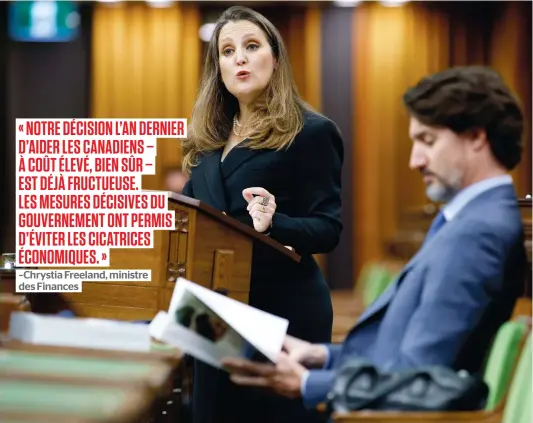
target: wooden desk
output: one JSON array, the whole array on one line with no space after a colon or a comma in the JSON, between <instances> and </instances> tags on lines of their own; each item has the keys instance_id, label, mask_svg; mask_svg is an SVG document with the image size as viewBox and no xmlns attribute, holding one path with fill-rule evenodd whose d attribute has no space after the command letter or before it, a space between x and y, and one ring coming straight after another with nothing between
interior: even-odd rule
<instances>
[{"instance_id":1,"label":"wooden desk","mask_svg":"<svg viewBox=\"0 0 533 423\"><path fill-rule=\"evenodd\" d=\"M74 381L87 385L100 385L111 387L133 389L141 393L150 404L152 416L158 422L176 423L180 412L181 392L174 387L181 385L182 373L182 353L154 344L154 351L150 353L143 353L32 345L10 340L2 340L0 344L0 374L5 374L12 379L29 379L35 381L45 381L57 383L70 383ZM5 355L2 361L2 350Z\"/></svg>"},{"instance_id":2,"label":"wooden desk","mask_svg":"<svg viewBox=\"0 0 533 423\"><path fill-rule=\"evenodd\" d=\"M32 352L38 352L50 354L66 354L71 356L104 358L113 359L113 358L137 361L162 361L176 368L181 362L183 355L180 351L165 346L155 342L152 345L152 351L148 353L93 349L42 345L36 345L24 343L6 338L0 340L0 348L5 349Z\"/></svg>"},{"instance_id":3,"label":"wooden desk","mask_svg":"<svg viewBox=\"0 0 533 423\"><path fill-rule=\"evenodd\" d=\"M14 269L7 269L0 266L0 293L5 294L16 294L16 275Z\"/></svg>"},{"instance_id":4,"label":"wooden desk","mask_svg":"<svg viewBox=\"0 0 533 423\"><path fill-rule=\"evenodd\" d=\"M11 313L15 311L31 311L31 305L27 298L24 294L16 294L15 271L11 269L0 268L0 333L9 331L9 322Z\"/></svg>"},{"instance_id":5,"label":"wooden desk","mask_svg":"<svg viewBox=\"0 0 533 423\"><path fill-rule=\"evenodd\" d=\"M4 422L8 419L19 420L39 418L41 422L45 419L52 420L57 423L80 421L91 423L145 423L150 413L151 401L146 392L135 388L114 387L82 383L74 381L68 383L53 381L32 380L28 378L11 378L0 375L0 421Z\"/></svg>"},{"instance_id":6,"label":"wooden desk","mask_svg":"<svg viewBox=\"0 0 533 423\"><path fill-rule=\"evenodd\" d=\"M345 414L333 414L332 419L335 423L464 423L468 422L485 423L501 423L502 419L502 412L486 412L482 411L476 412L432 412L428 413L402 412L370 412L362 411Z\"/></svg>"},{"instance_id":7,"label":"wooden desk","mask_svg":"<svg viewBox=\"0 0 533 423\"><path fill-rule=\"evenodd\" d=\"M168 365L158 361L137 361L124 359L99 357L77 356L61 353L52 354L43 352L0 349L0 374L6 377L29 377L42 380L57 381L83 380L89 383L103 383L110 386L125 387L132 387L151 390L155 395L163 396L172 384L172 368Z\"/></svg>"},{"instance_id":8,"label":"wooden desk","mask_svg":"<svg viewBox=\"0 0 533 423\"><path fill-rule=\"evenodd\" d=\"M12 413L0 412L0 421L3 423L93 423L94 421L89 420L77 417L53 416L54 417L40 415L40 416L32 414L16 413Z\"/></svg>"}]
</instances>

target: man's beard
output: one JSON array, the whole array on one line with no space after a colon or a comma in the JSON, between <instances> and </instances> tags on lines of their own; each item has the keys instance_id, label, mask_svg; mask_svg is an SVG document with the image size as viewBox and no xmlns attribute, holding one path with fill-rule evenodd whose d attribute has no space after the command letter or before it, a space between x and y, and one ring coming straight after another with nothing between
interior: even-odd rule
<instances>
[{"instance_id":1,"label":"man's beard","mask_svg":"<svg viewBox=\"0 0 533 423\"><path fill-rule=\"evenodd\" d=\"M426 187L426 194L429 199L434 202L438 202L445 203L449 202L456 194L456 190L448 185L443 184L439 181L440 182L435 182Z\"/></svg>"},{"instance_id":2,"label":"man's beard","mask_svg":"<svg viewBox=\"0 0 533 423\"><path fill-rule=\"evenodd\" d=\"M434 202L448 203L457 193L460 190L462 175L457 171L447 179L433 172L425 172L426 174L430 174L435 180L426 187L426 194L429 199Z\"/></svg>"}]
</instances>

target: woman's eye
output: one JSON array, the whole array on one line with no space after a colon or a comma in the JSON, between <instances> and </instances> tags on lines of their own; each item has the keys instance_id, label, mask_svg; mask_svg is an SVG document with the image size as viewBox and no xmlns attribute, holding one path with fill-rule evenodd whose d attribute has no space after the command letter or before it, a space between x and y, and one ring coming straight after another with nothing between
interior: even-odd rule
<instances>
[{"instance_id":1,"label":"woman's eye","mask_svg":"<svg viewBox=\"0 0 533 423\"><path fill-rule=\"evenodd\" d=\"M223 50L223 55L227 56L227 55L231 54L232 50L231 48L227 48Z\"/></svg>"},{"instance_id":2,"label":"woman's eye","mask_svg":"<svg viewBox=\"0 0 533 423\"><path fill-rule=\"evenodd\" d=\"M260 47L256 44L250 44L246 47L250 50L256 50Z\"/></svg>"}]
</instances>

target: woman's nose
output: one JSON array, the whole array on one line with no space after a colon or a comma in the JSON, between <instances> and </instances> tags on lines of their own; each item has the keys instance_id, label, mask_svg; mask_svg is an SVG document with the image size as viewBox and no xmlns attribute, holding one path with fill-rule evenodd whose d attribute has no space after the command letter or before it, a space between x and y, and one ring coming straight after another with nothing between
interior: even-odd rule
<instances>
[{"instance_id":1,"label":"woman's nose","mask_svg":"<svg viewBox=\"0 0 533 423\"><path fill-rule=\"evenodd\" d=\"M247 59L246 60L246 56L243 50L237 50L236 55L236 60L238 65L242 65L246 63Z\"/></svg>"}]
</instances>

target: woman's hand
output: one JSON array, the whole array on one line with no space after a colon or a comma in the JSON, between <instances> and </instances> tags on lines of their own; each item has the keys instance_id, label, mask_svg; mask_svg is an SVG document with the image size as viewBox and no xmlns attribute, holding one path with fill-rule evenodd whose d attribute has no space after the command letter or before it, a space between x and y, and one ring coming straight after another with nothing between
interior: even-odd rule
<instances>
[{"instance_id":1,"label":"woman's hand","mask_svg":"<svg viewBox=\"0 0 533 423\"><path fill-rule=\"evenodd\" d=\"M243 190L243 196L248 203L247 209L253 220L254 228L259 232L266 232L268 233L272 223L272 219L276 209L275 197L262 187L251 187Z\"/></svg>"}]
</instances>

